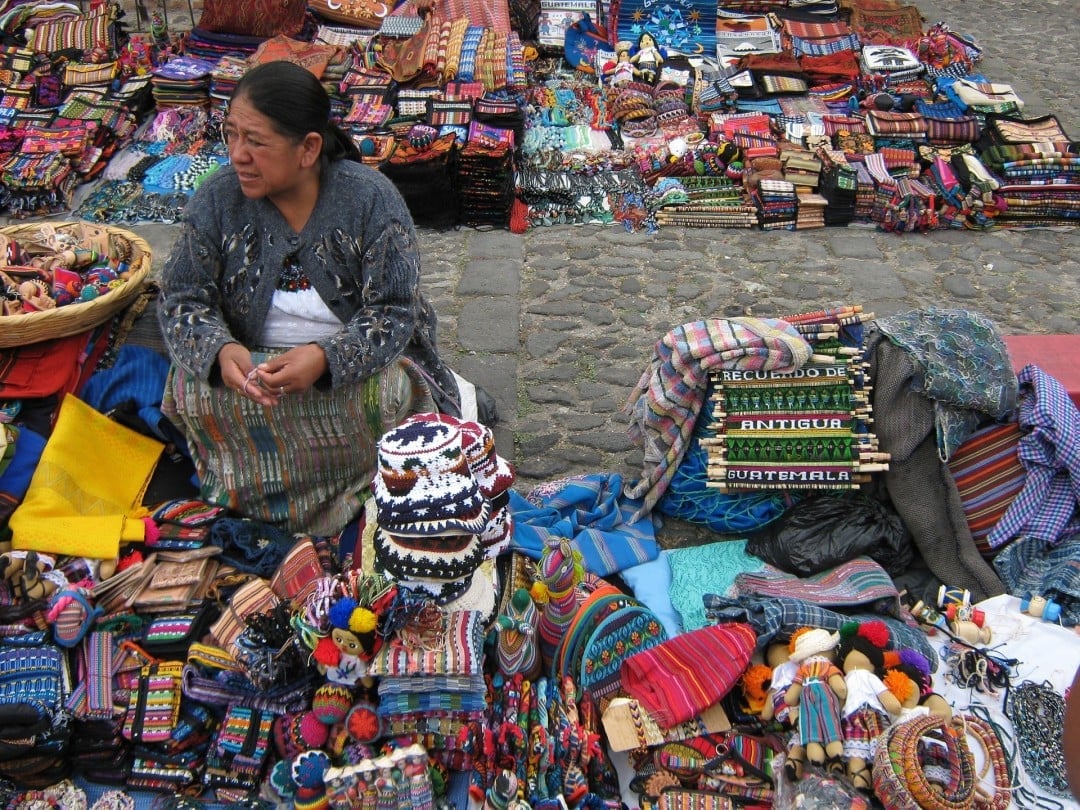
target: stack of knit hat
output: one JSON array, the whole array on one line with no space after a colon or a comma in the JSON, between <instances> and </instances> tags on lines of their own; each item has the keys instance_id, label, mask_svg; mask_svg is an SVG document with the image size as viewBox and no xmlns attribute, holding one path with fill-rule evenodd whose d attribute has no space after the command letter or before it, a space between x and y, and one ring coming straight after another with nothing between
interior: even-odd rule
<instances>
[{"instance_id":1,"label":"stack of knit hat","mask_svg":"<svg viewBox=\"0 0 1080 810\"><path fill-rule=\"evenodd\" d=\"M513 468L495 452L493 435L486 426L442 414L429 413L413 416L381 437L378 447L378 468L373 487L378 526L374 538L376 565L406 590L449 609L475 609L490 613L494 608L494 584L480 567L485 558L494 557L508 546L512 533L512 519L506 506L514 476Z\"/></svg>"}]
</instances>

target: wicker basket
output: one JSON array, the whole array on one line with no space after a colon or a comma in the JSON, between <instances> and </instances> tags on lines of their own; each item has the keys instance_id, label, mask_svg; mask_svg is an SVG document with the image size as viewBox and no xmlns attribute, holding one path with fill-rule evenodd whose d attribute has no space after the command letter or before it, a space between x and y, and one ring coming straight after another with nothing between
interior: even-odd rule
<instances>
[{"instance_id":1,"label":"wicker basket","mask_svg":"<svg viewBox=\"0 0 1080 810\"><path fill-rule=\"evenodd\" d=\"M129 276L124 284L91 301L69 304L50 310L0 317L0 349L21 346L80 333L100 325L127 307L142 291L149 277L152 263L152 249L144 239L129 231L114 227L93 224L97 228L103 230L112 238L124 238L131 245L132 255L129 263ZM0 233L18 241L34 239L41 230L41 223L1 227ZM56 231L77 233L80 223L49 223Z\"/></svg>"}]
</instances>

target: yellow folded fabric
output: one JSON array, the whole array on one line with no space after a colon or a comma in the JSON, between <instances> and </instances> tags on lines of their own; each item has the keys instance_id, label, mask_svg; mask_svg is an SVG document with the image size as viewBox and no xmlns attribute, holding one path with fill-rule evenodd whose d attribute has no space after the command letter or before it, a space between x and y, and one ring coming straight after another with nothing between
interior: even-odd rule
<instances>
[{"instance_id":1,"label":"yellow folded fabric","mask_svg":"<svg viewBox=\"0 0 1080 810\"><path fill-rule=\"evenodd\" d=\"M145 527L142 517L148 513L141 505L142 498L162 452L163 444L120 425L69 393L63 400L55 427L45 446L25 497L10 518L13 548L105 559L117 556L120 544L145 539Z\"/></svg>"}]
</instances>

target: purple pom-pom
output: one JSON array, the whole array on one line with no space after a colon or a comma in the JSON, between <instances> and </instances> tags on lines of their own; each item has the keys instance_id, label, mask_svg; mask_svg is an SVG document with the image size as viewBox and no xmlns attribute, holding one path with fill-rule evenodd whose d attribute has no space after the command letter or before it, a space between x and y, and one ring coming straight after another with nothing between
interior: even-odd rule
<instances>
[{"instance_id":1,"label":"purple pom-pom","mask_svg":"<svg viewBox=\"0 0 1080 810\"><path fill-rule=\"evenodd\" d=\"M916 650L907 648L900 651L900 658L901 662L916 669L926 675L930 675L932 670L929 660L922 654Z\"/></svg>"}]
</instances>

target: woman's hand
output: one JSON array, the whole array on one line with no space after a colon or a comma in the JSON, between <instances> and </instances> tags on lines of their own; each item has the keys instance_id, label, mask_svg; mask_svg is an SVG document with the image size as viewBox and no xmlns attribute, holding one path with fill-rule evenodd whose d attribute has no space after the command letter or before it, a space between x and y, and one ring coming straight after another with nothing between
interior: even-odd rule
<instances>
[{"instance_id":1,"label":"woman's hand","mask_svg":"<svg viewBox=\"0 0 1080 810\"><path fill-rule=\"evenodd\" d=\"M280 400L281 394L270 390L262 385L248 349L238 343L228 343L220 349L217 359L224 385L257 403L266 406L272 406Z\"/></svg>"},{"instance_id":2,"label":"woman's hand","mask_svg":"<svg viewBox=\"0 0 1080 810\"><path fill-rule=\"evenodd\" d=\"M306 391L329 369L325 353L321 347L313 342L295 347L258 365L256 369L256 377L261 387L272 394L275 400L287 394L294 394Z\"/></svg>"}]
</instances>

